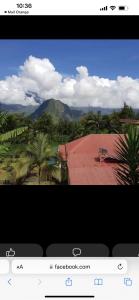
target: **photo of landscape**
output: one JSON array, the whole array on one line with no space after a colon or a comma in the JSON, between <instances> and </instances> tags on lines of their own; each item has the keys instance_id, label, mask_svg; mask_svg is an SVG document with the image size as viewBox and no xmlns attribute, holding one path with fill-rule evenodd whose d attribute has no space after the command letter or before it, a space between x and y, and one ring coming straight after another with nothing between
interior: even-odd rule
<instances>
[{"instance_id":1,"label":"photo of landscape","mask_svg":"<svg viewBox=\"0 0 139 300\"><path fill-rule=\"evenodd\" d=\"M139 185L139 40L39 40L0 40L0 185L121 185Z\"/></svg>"}]
</instances>

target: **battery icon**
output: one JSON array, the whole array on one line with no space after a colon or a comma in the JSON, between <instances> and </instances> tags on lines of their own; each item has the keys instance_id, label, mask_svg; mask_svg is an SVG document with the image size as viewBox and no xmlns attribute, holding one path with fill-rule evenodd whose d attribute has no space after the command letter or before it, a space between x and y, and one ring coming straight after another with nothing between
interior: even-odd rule
<instances>
[{"instance_id":1,"label":"battery icon","mask_svg":"<svg viewBox=\"0 0 139 300\"><path fill-rule=\"evenodd\" d=\"M128 10L128 7L126 6L119 6L119 10L122 11Z\"/></svg>"}]
</instances>

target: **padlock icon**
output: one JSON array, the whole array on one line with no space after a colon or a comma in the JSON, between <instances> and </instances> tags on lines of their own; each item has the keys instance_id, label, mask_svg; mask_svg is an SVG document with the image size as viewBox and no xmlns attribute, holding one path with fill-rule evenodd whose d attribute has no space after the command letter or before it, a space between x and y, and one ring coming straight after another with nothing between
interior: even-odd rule
<instances>
[{"instance_id":1,"label":"padlock icon","mask_svg":"<svg viewBox=\"0 0 139 300\"><path fill-rule=\"evenodd\" d=\"M67 278L65 281L65 285L68 286L72 286L72 279L71 278Z\"/></svg>"}]
</instances>

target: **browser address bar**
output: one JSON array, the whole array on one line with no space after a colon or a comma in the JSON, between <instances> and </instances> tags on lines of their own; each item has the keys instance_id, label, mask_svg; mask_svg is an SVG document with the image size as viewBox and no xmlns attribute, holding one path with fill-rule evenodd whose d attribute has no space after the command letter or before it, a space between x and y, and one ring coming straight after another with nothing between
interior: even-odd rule
<instances>
[{"instance_id":1,"label":"browser address bar","mask_svg":"<svg viewBox=\"0 0 139 300\"><path fill-rule=\"evenodd\" d=\"M15 274L69 274L125 274L127 271L127 261L124 259L15 259L12 263L12 272Z\"/></svg>"}]
</instances>

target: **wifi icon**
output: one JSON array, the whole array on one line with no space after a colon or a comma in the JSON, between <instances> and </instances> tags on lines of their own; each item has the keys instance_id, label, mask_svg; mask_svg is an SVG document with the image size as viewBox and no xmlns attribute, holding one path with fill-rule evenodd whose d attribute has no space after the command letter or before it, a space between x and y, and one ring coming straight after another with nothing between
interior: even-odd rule
<instances>
[{"instance_id":1,"label":"wifi icon","mask_svg":"<svg viewBox=\"0 0 139 300\"><path fill-rule=\"evenodd\" d=\"M116 8L116 6L110 6L111 10L117 9Z\"/></svg>"}]
</instances>

